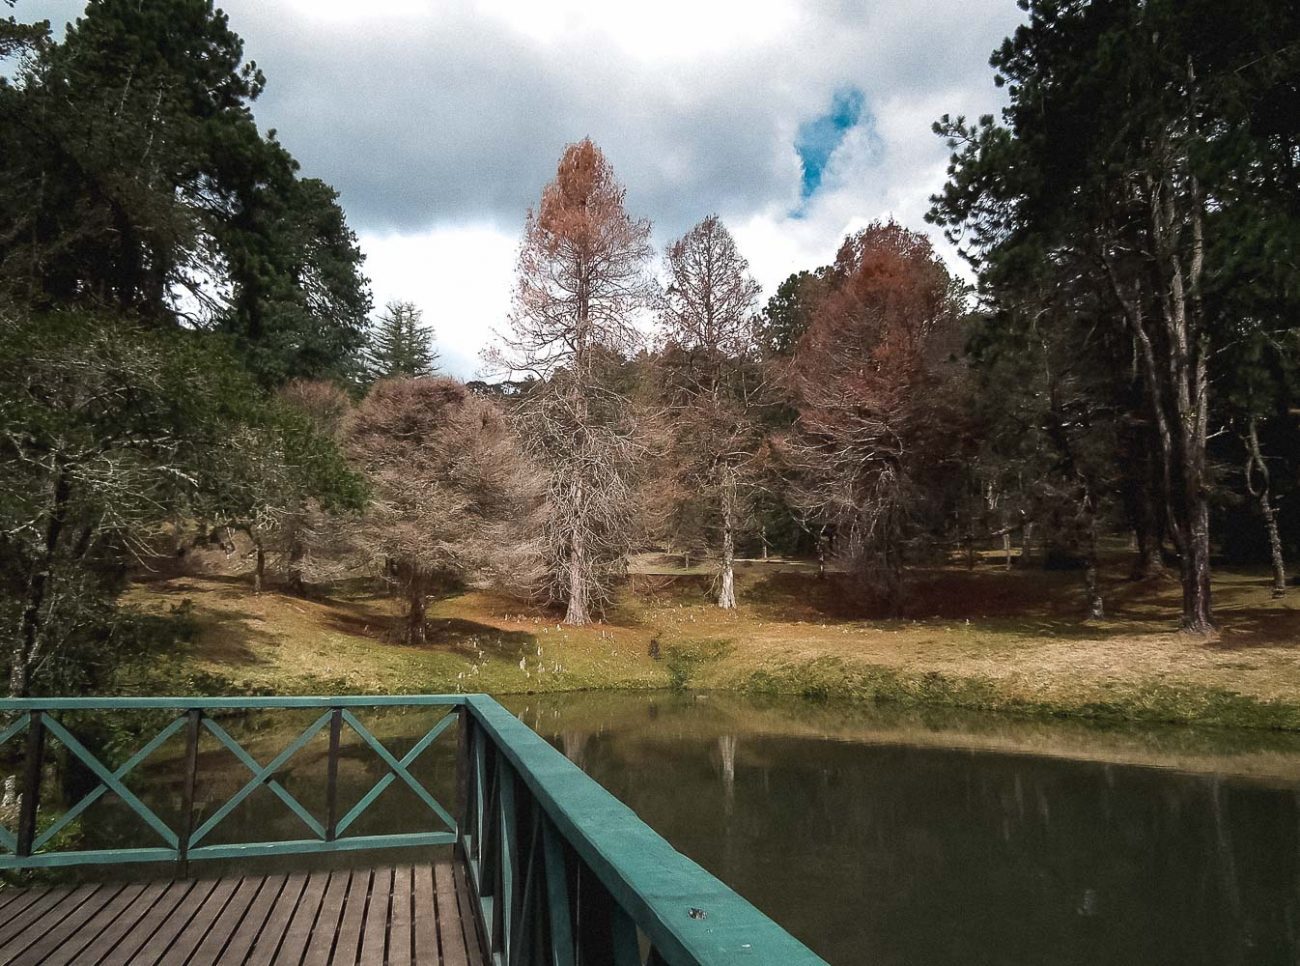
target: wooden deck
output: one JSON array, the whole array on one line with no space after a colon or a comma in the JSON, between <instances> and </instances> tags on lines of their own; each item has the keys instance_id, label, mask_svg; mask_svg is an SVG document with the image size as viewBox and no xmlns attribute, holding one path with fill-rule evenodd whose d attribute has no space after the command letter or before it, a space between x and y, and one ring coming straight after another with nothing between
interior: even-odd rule
<instances>
[{"instance_id":1,"label":"wooden deck","mask_svg":"<svg viewBox=\"0 0 1300 966\"><path fill-rule=\"evenodd\" d=\"M0 964L202 964L335 963L482 966L483 960L466 883L460 864L444 860L434 864L277 875L0 890Z\"/></svg>"}]
</instances>

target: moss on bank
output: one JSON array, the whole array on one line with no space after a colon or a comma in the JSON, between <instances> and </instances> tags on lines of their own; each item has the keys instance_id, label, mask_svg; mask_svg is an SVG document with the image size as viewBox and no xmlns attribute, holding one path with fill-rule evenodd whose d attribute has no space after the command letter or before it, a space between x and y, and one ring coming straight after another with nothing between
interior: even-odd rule
<instances>
[{"instance_id":1,"label":"moss on bank","mask_svg":"<svg viewBox=\"0 0 1300 966\"><path fill-rule=\"evenodd\" d=\"M792 695L815 700L847 700L902 707L939 706L1035 717L1076 717L1099 720L1189 724L1216 727L1300 731L1300 701L1263 700L1220 688L1189 684L1139 683L1117 686L1099 698L1083 687L1073 692L1057 688L1036 699L1024 696L998 680L978 675L962 676L935 671L910 672L877 665L853 666L833 657L756 671L738 683L736 689L753 694Z\"/></svg>"}]
</instances>

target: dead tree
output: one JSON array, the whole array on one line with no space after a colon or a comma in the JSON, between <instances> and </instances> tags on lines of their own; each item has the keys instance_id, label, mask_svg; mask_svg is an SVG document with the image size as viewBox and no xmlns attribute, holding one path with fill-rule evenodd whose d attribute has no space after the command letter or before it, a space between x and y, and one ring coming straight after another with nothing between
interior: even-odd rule
<instances>
[{"instance_id":1,"label":"dead tree","mask_svg":"<svg viewBox=\"0 0 1300 966\"><path fill-rule=\"evenodd\" d=\"M749 516L747 495L755 482L753 470L762 435L755 414L762 385L758 375L755 307L759 290L730 233L716 215L711 214L670 247L664 260L668 285L658 308L663 344L659 357L659 373L673 427L672 463L684 500L701 504L706 518L711 518L718 551L717 602L722 609L735 608L734 554L737 531Z\"/></svg>"}]
</instances>

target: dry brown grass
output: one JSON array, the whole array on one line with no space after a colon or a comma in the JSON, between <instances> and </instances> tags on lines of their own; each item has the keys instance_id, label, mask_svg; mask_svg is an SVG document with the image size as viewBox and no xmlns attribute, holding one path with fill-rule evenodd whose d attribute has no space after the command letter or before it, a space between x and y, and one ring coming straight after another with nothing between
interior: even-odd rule
<instances>
[{"instance_id":1,"label":"dry brown grass","mask_svg":"<svg viewBox=\"0 0 1300 966\"><path fill-rule=\"evenodd\" d=\"M1117 560L1107 586L1108 620L1085 624L1078 620L1082 593L1078 574L950 566L919 572L901 618L885 618L864 604L846 577L831 575L824 580L781 564L745 563L739 573L740 608L723 613L709 603L707 575L644 577L605 623L579 629L561 628L553 611L481 590L433 604L428 645L417 649L394 642L397 614L393 601L365 593L309 601L273 593L255 596L238 576L175 577L136 587L139 602L174 603L185 596L194 600L202 631L188 660L194 668L241 683L278 690L341 689L396 691L447 689L517 692L596 688L645 688L683 682L694 688L750 688L758 673L778 682L793 668L835 665L847 678L864 669L982 681L1008 700L1068 711L1087 705L1141 701L1150 688L1199 689L1300 705L1300 598L1272 601L1264 574L1220 571L1215 581L1220 637L1212 642L1176 632L1180 593L1174 581L1138 585L1118 578L1123 563ZM654 642L664 659L649 657Z\"/></svg>"}]
</instances>

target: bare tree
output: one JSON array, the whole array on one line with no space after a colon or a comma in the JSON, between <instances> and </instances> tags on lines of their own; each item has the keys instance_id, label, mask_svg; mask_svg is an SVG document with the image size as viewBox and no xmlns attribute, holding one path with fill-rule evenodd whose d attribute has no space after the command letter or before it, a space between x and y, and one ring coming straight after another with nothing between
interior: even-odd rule
<instances>
[{"instance_id":1,"label":"bare tree","mask_svg":"<svg viewBox=\"0 0 1300 966\"><path fill-rule=\"evenodd\" d=\"M708 216L669 248L664 262L668 285L660 303L660 324L664 342L659 365L674 428L671 462L679 482L679 501L702 503L705 517L712 517L719 544L718 606L727 610L736 606L734 571L735 537L748 508L741 492L752 479L752 470L762 436L753 414L759 389L756 342L756 301L760 291L728 230L716 215Z\"/></svg>"},{"instance_id":2,"label":"bare tree","mask_svg":"<svg viewBox=\"0 0 1300 966\"><path fill-rule=\"evenodd\" d=\"M613 579L623 572L632 529L630 476L639 451L628 401L612 384L611 369L640 342L636 314L650 303L654 284L647 274L649 221L631 219L624 207L625 192L599 148L587 138L565 149L554 180L544 188L538 209L527 214L509 330L485 359L496 372L535 379L518 407L519 426L530 455L550 472L545 532L550 594L566 603L565 623L581 626L592 619L592 608L607 599Z\"/></svg>"},{"instance_id":3,"label":"bare tree","mask_svg":"<svg viewBox=\"0 0 1300 966\"><path fill-rule=\"evenodd\" d=\"M407 601L406 641L413 644L424 643L427 599L436 592L450 590L478 574L517 579L526 577L535 542L529 539L540 494L537 474L523 458L501 410L492 401L472 394L459 382L442 378L390 379L377 383L350 419L346 434L349 453L372 485L372 503L353 529L355 547L379 567Z\"/></svg>"}]
</instances>

